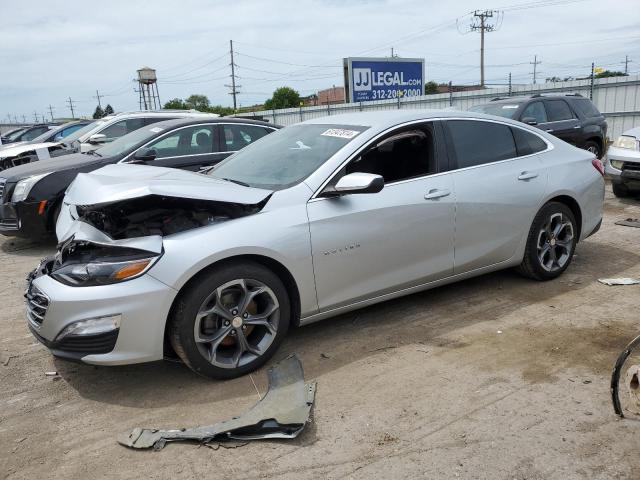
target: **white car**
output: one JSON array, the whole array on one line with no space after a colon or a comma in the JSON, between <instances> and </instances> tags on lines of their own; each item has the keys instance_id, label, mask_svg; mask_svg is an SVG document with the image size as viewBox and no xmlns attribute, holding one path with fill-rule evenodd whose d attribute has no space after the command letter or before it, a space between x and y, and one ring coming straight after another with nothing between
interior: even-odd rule
<instances>
[{"instance_id":1,"label":"white car","mask_svg":"<svg viewBox=\"0 0 640 480\"><path fill-rule=\"evenodd\" d=\"M605 170L612 182L613 193L618 197L640 196L640 127L636 127L624 132L613 144L607 151L607 158L605 162Z\"/></svg>"},{"instance_id":2,"label":"white car","mask_svg":"<svg viewBox=\"0 0 640 480\"><path fill-rule=\"evenodd\" d=\"M205 113L194 110L159 110L157 111L143 111L119 113L111 116L105 117L93 123L93 127L82 129L81 133L71 142L71 146L74 151L83 153L96 150L101 147L104 143L108 143L142 127L148 125L165 120L187 117L199 117L206 118L219 117L219 114Z\"/></svg>"}]
</instances>

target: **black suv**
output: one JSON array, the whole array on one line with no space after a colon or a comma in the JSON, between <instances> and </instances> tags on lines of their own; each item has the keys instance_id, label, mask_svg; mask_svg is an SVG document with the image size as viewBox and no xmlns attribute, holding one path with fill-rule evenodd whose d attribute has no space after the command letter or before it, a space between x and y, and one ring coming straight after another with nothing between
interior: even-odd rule
<instances>
[{"instance_id":1,"label":"black suv","mask_svg":"<svg viewBox=\"0 0 640 480\"><path fill-rule=\"evenodd\" d=\"M257 121L226 118L192 118L188 117L155 123L132 132L92 152L71 154L16 166L0 172L0 235L36 238L53 233L65 191L79 173L87 173L113 163L141 163L152 166L171 167L194 171L206 170L230 155L262 137L277 130L279 126Z\"/></svg>"},{"instance_id":2,"label":"black suv","mask_svg":"<svg viewBox=\"0 0 640 480\"><path fill-rule=\"evenodd\" d=\"M514 119L541 129L579 148L585 149L595 154L598 159L602 157L606 147L606 140L607 124L604 117L590 100L578 94L556 95L544 95L536 94L531 96L495 98L489 103L472 107L468 110L482 113Z\"/></svg>"}]
</instances>

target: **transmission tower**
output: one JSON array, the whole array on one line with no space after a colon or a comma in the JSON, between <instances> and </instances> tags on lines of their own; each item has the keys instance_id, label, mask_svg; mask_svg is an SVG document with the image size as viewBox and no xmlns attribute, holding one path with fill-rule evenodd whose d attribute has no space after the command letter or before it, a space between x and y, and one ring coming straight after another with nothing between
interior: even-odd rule
<instances>
[{"instance_id":1,"label":"transmission tower","mask_svg":"<svg viewBox=\"0 0 640 480\"><path fill-rule=\"evenodd\" d=\"M533 84L537 84L536 83L537 65L541 64L542 62L537 60L537 55L534 55L534 60L533 62L529 62L532 66L533 64L533 73L532 71L533 79Z\"/></svg>"},{"instance_id":2,"label":"transmission tower","mask_svg":"<svg viewBox=\"0 0 640 480\"><path fill-rule=\"evenodd\" d=\"M74 103L71 98L72 97L69 97L67 102L69 106L71 112L72 118L73 119L75 119L74 107Z\"/></svg>"},{"instance_id":3,"label":"transmission tower","mask_svg":"<svg viewBox=\"0 0 640 480\"><path fill-rule=\"evenodd\" d=\"M480 32L481 39L480 58L480 86L484 88L485 82L484 61L485 39L484 41L485 32L492 32L498 30L501 25L503 17L503 12L495 10L486 10L482 11L476 10L470 14L471 16L471 22L469 26L469 31L476 31Z\"/></svg>"},{"instance_id":4,"label":"transmission tower","mask_svg":"<svg viewBox=\"0 0 640 480\"><path fill-rule=\"evenodd\" d=\"M231 70L231 85L224 85L232 90L228 93L233 96L233 108L235 113L237 107L237 96L239 92L238 89L241 85L237 85L236 80L235 67L237 67L234 61L234 57L233 42L234 41L230 40L230 54L231 64L230 62Z\"/></svg>"}]
</instances>

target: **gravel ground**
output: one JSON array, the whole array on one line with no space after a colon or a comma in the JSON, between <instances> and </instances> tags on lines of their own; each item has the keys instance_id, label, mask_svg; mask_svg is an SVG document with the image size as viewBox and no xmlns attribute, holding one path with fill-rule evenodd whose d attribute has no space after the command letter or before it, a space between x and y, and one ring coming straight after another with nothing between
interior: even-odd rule
<instances>
[{"instance_id":1,"label":"gravel ground","mask_svg":"<svg viewBox=\"0 0 640 480\"><path fill-rule=\"evenodd\" d=\"M133 451L117 445L115 436L136 426L170 428L209 424L236 415L259 399L250 377L215 383L196 376L180 364L166 362L115 368L99 368L56 360L30 335L23 318L23 292L25 275L54 246L0 238L0 325L5 333L0 338L0 474L4 478L238 478L467 478L510 479L639 478L640 421L618 420L611 409L608 380L614 360L627 342L638 333L639 286L608 287L595 282L599 277L640 276L640 229L613 225L619 218L640 217L640 203L636 200L620 201L607 192L605 220L599 233L578 246L573 264L561 278L544 284L528 281L509 271L495 273L368 308L292 331L274 360L296 352L302 360L307 378L319 382L311 424L296 440L254 442L240 448L212 450L189 444L171 444L161 451ZM266 370L251 375L260 392L266 391ZM59 378L44 376L47 371L59 371Z\"/></svg>"}]
</instances>

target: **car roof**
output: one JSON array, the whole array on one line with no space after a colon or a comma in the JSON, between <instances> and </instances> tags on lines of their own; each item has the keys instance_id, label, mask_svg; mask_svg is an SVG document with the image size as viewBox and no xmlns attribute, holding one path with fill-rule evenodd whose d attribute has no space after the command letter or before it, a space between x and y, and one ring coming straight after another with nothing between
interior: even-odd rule
<instances>
[{"instance_id":1,"label":"car roof","mask_svg":"<svg viewBox=\"0 0 640 480\"><path fill-rule=\"evenodd\" d=\"M168 129L195 124L209 123L212 124L220 123L233 124L245 124L275 128L282 128L281 126L262 121L246 119L225 117L207 117L203 118L199 117L188 117L184 118L180 118L167 120L153 123L147 126L152 128L157 126L163 128Z\"/></svg>"},{"instance_id":2,"label":"car roof","mask_svg":"<svg viewBox=\"0 0 640 480\"><path fill-rule=\"evenodd\" d=\"M308 120L301 123L306 124L349 125L371 127L377 130L381 130L393 127L400 124L413 121L438 119L443 118L469 118L497 120L503 123L508 123L522 127L522 123L507 118L484 114L477 112L471 112L455 110L448 110L408 109L406 110L383 110L368 112L358 112L334 115Z\"/></svg>"},{"instance_id":3,"label":"car roof","mask_svg":"<svg viewBox=\"0 0 640 480\"><path fill-rule=\"evenodd\" d=\"M569 100L580 99L588 99L588 98L578 94L536 94L532 95L515 96L507 97L497 97L486 103L496 104L505 103L517 103L541 99L554 99L561 98Z\"/></svg>"}]
</instances>

